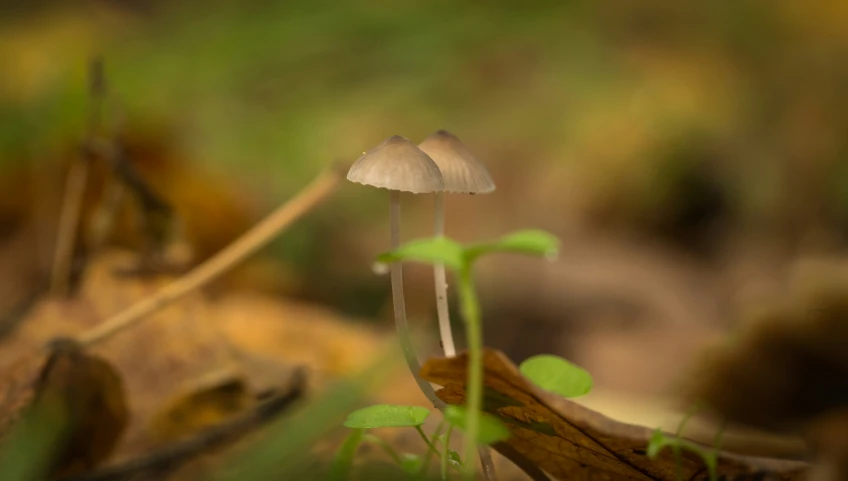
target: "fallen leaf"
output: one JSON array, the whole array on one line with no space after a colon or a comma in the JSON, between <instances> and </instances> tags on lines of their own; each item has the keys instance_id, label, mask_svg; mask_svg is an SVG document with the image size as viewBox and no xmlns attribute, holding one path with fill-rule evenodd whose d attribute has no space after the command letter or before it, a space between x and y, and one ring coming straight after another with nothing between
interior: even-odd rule
<instances>
[{"instance_id":1,"label":"fallen leaf","mask_svg":"<svg viewBox=\"0 0 848 481\"><path fill-rule=\"evenodd\" d=\"M848 472L848 392L844 381L848 372L848 356L844 347L848 334L848 279L837 265L819 266L811 265L808 272L798 271L791 294L771 304L735 335L732 342L708 351L691 375L686 398L703 402L710 408L710 414L717 414L729 421L774 432L781 431L804 436L817 463L817 471L832 473L820 479L844 479Z\"/></svg>"},{"instance_id":2,"label":"fallen leaf","mask_svg":"<svg viewBox=\"0 0 848 481\"><path fill-rule=\"evenodd\" d=\"M124 383L132 416L115 458L120 459L134 457L149 450L156 442L151 436L149 428L153 416L160 411L164 402L184 392L187 385L215 371L235 363L227 342L212 320L214 314L201 294L193 293L182 300L157 312L130 331L93 347L91 351L109 362L124 375ZM116 270L133 264L134 257L130 252L113 251L104 253L92 262L75 297L68 299L45 298L38 302L16 330L3 339L0 351L0 371L5 372L14 365L22 365L48 341L58 336L75 336L139 300L150 295L173 279L167 275L140 278L117 275Z\"/></svg>"},{"instance_id":3,"label":"fallen leaf","mask_svg":"<svg viewBox=\"0 0 848 481\"><path fill-rule=\"evenodd\" d=\"M55 417L55 435L59 442L48 470L51 476L67 476L87 471L101 464L113 453L128 423L129 413L123 382L119 374L106 360L89 354L75 341L68 339L59 339L51 343L49 354L34 356L32 361L19 365L0 412L6 422L0 434L5 435L13 422L24 418L26 413L39 410L39 406L48 406Z\"/></svg>"},{"instance_id":4,"label":"fallen leaf","mask_svg":"<svg viewBox=\"0 0 848 481\"><path fill-rule=\"evenodd\" d=\"M157 445L185 438L217 425L225 423L254 408L267 399L282 395L294 395L299 396L304 387L306 376L301 369L287 369L276 362L246 353L235 351L238 364L232 364L186 384L183 390L171 399L153 416L150 428L152 437Z\"/></svg>"},{"instance_id":5,"label":"fallen leaf","mask_svg":"<svg viewBox=\"0 0 848 481\"><path fill-rule=\"evenodd\" d=\"M223 422L249 408L254 403L245 381L236 373L229 370L213 373L211 376L189 386L185 393L181 393L167 402L162 410L153 416L151 424L152 437L157 444L176 440Z\"/></svg>"},{"instance_id":6,"label":"fallen leaf","mask_svg":"<svg viewBox=\"0 0 848 481\"><path fill-rule=\"evenodd\" d=\"M287 408L303 396L305 384L304 371L297 370L291 377L290 382L286 387L227 420L204 429L197 433L178 440L166 443L132 459L114 463L80 475L64 478L60 481L138 481L142 480L171 481L206 479L221 470L221 462L234 452L249 446L267 435L267 427Z\"/></svg>"},{"instance_id":7,"label":"fallen leaf","mask_svg":"<svg viewBox=\"0 0 848 481\"><path fill-rule=\"evenodd\" d=\"M559 479L580 480L600 479L615 480L675 480L677 467L674 455L666 451L651 461L645 452L653 431L648 428L620 423L573 402L537 388L522 376L514 364L499 351L487 349L484 354L485 411L498 417L510 429L512 436L501 444L492 447L514 460L517 456ZM722 452L718 462L718 473L733 479L756 479L766 473L783 480L801 480L809 465L805 463L766 458L745 457ZM422 369L421 375L428 381L444 386L436 395L450 405L464 404L468 360L466 353L453 358L437 358L429 360ZM706 468L698 456L684 452L679 463L683 480L708 479Z\"/></svg>"}]
</instances>

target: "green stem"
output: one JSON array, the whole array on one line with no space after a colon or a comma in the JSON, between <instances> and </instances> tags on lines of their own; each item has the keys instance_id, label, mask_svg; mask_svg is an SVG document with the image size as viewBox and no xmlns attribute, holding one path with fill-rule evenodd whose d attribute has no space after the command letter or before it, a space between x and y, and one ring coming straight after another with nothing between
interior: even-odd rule
<instances>
[{"instance_id":1,"label":"green stem","mask_svg":"<svg viewBox=\"0 0 848 481\"><path fill-rule=\"evenodd\" d=\"M475 476L476 465L473 461L477 445L482 404L482 380L483 375L482 362L483 353L481 320L479 303L476 294L470 266L465 266L458 272L459 292L462 303L462 312L466 327L469 352L467 390L467 415L463 453L464 464L463 471L465 480L473 480Z\"/></svg>"},{"instance_id":2,"label":"green stem","mask_svg":"<svg viewBox=\"0 0 848 481\"><path fill-rule=\"evenodd\" d=\"M386 442L382 439L374 435L366 434L363 439L363 440L376 445L383 449L392 459L399 466L401 466L403 462L399 454Z\"/></svg>"},{"instance_id":3,"label":"green stem","mask_svg":"<svg viewBox=\"0 0 848 481\"><path fill-rule=\"evenodd\" d=\"M353 429L338 451L330 466L330 469L327 478L328 481L342 481L348 478L350 473L352 464L358 448L362 441L364 433L364 429Z\"/></svg>"},{"instance_id":4,"label":"green stem","mask_svg":"<svg viewBox=\"0 0 848 481\"><path fill-rule=\"evenodd\" d=\"M682 436L684 429L689 420L695 415L700 408L700 403L694 403L679 424L675 434L678 442L672 446L675 457L675 471L676 479L682 479L682 462L681 441L683 441Z\"/></svg>"},{"instance_id":5,"label":"green stem","mask_svg":"<svg viewBox=\"0 0 848 481\"><path fill-rule=\"evenodd\" d=\"M437 449L426 435L420 426L415 426L416 430L424 441L428 448L428 455L431 451L435 453L438 454L438 453Z\"/></svg>"},{"instance_id":6,"label":"green stem","mask_svg":"<svg viewBox=\"0 0 848 481\"><path fill-rule=\"evenodd\" d=\"M448 429L445 436L445 440L443 444L443 450L441 460L440 472L442 480L447 480L447 470L449 459L450 440L453 429L453 425L449 425Z\"/></svg>"},{"instance_id":7,"label":"green stem","mask_svg":"<svg viewBox=\"0 0 848 481\"><path fill-rule=\"evenodd\" d=\"M419 427L417 427L418 430L427 444L429 448L423 459L420 474L425 475L426 473L433 455L440 456L440 453L434 442L427 438L427 437ZM445 425L445 421L442 421L437 427L433 433L432 439L434 440L438 438Z\"/></svg>"}]
</instances>

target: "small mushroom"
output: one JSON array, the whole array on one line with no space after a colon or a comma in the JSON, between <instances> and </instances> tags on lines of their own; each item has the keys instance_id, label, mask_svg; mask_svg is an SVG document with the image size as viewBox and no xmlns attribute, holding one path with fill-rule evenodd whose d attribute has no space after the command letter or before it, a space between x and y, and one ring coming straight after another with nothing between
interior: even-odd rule
<instances>
[{"instance_id":1,"label":"small mushroom","mask_svg":"<svg viewBox=\"0 0 848 481\"><path fill-rule=\"evenodd\" d=\"M487 169L466 147L456 136L445 130L440 130L432 134L419 144L418 148L432 158L440 170L444 181L444 190L435 192L435 236L444 236L444 192L472 194L490 193L495 189L495 185ZM451 329L448 305L446 276L444 265L435 265L434 271L438 318L443 349L447 357L455 357L456 351Z\"/></svg>"},{"instance_id":2,"label":"small mushroom","mask_svg":"<svg viewBox=\"0 0 848 481\"><path fill-rule=\"evenodd\" d=\"M390 213L391 249L397 248L400 244L400 192L425 193L440 192L444 187L443 178L437 165L429 156L420 150L409 140L400 136L392 136L359 157L349 170L347 177L349 181L390 190ZM405 359L422 392L439 408L443 403L436 397L432 386L420 377L421 366L413 348L407 323L402 278L402 263L391 263L391 277L392 293L395 321Z\"/></svg>"}]
</instances>

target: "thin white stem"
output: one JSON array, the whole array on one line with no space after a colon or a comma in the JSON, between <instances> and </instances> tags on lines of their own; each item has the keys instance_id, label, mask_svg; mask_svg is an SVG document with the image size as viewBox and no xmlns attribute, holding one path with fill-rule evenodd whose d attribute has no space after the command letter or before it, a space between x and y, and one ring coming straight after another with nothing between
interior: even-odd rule
<instances>
[{"instance_id":1,"label":"thin white stem","mask_svg":"<svg viewBox=\"0 0 848 481\"><path fill-rule=\"evenodd\" d=\"M486 445L480 445L478 448L478 453L481 463L483 476L486 481L497 481L497 476L493 460L491 454L491 448Z\"/></svg>"},{"instance_id":2,"label":"thin white stem","mask_svg":"<svg viewBox=\"0 0 848 481\"><path fill-rule=\"evenodd\" d=\"M439 327L442 348L446 357L453 357L457 354L452 334L447 293L446 270L444 264L436 264L434 267L434 275ZM444 221L445 217L444 192L435 192L435 217L434 226L435 236L440 237L444 235Z\"/></svg>"},{"instance_id":3,"label":"thin white stem","mask_svg":"<svg viewBox=\"0 0 848 481\"><path fill-rule=\"evenodd\" d=\"M420 376L421 366L413 348L407 322L404 296L403 291L403 283L402 262L393 262L391 266L391 274L392 296L395 321L399 339L405 360L417 383L422 392L437 409L442 409L444 403L436 397L433 387ZM396 250L400 245L400 192L392 190L390 194L390 214L391 248Z\"/></svg>"}]
</instances>

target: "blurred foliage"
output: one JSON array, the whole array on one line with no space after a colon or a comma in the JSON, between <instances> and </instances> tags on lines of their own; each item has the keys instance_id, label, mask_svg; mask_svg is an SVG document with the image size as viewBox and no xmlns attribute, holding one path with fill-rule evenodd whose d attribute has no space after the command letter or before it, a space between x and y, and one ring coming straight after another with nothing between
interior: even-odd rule
<instances>
[{"instance_id":1,"label":"blurred foliage","mask_svg":"<svg viewBox=\"0 0 848 481\"><path fill-rule=\"evenodd\" d=\"M417 139L442 126L460 132L475 145L485 145L482 156L514 172L529 163L560 180L565 175L582 178L585 191L600 190L596 204L612 194L638 200L617 209L645 209L662 202L669 190L660 187L687 170L667 167L658 152L683 141L683 158L693 136L711 147L708 162L726 173L719 178L731 192L741 190L739 210L761 216L780 206L805 213L787 179L803 188L805 180L846 174L837 168L846 155L844 100L847 8L839 1L817 0L799 9L794 2L721 1L702 2L535 2L531 4L418 1L389 6L379 2L321 2L256 0L238 3L101 2L6 14L0 47L7 69L0 108L0 158L6 161L63 140L80 129L84 59L96 51L106 54L108 71L130 123L168 124L195 161L219 166L264 188L291 191L320 165L338 158L351 159L393 132ZM359 195L360 202L346 204L352 213L366 214L379 205L376 193ZM292 242L287 249L305 248L306 242ZM836 202L842 197L826 193L824 198Z\"/></svg>"}]
</instances>

